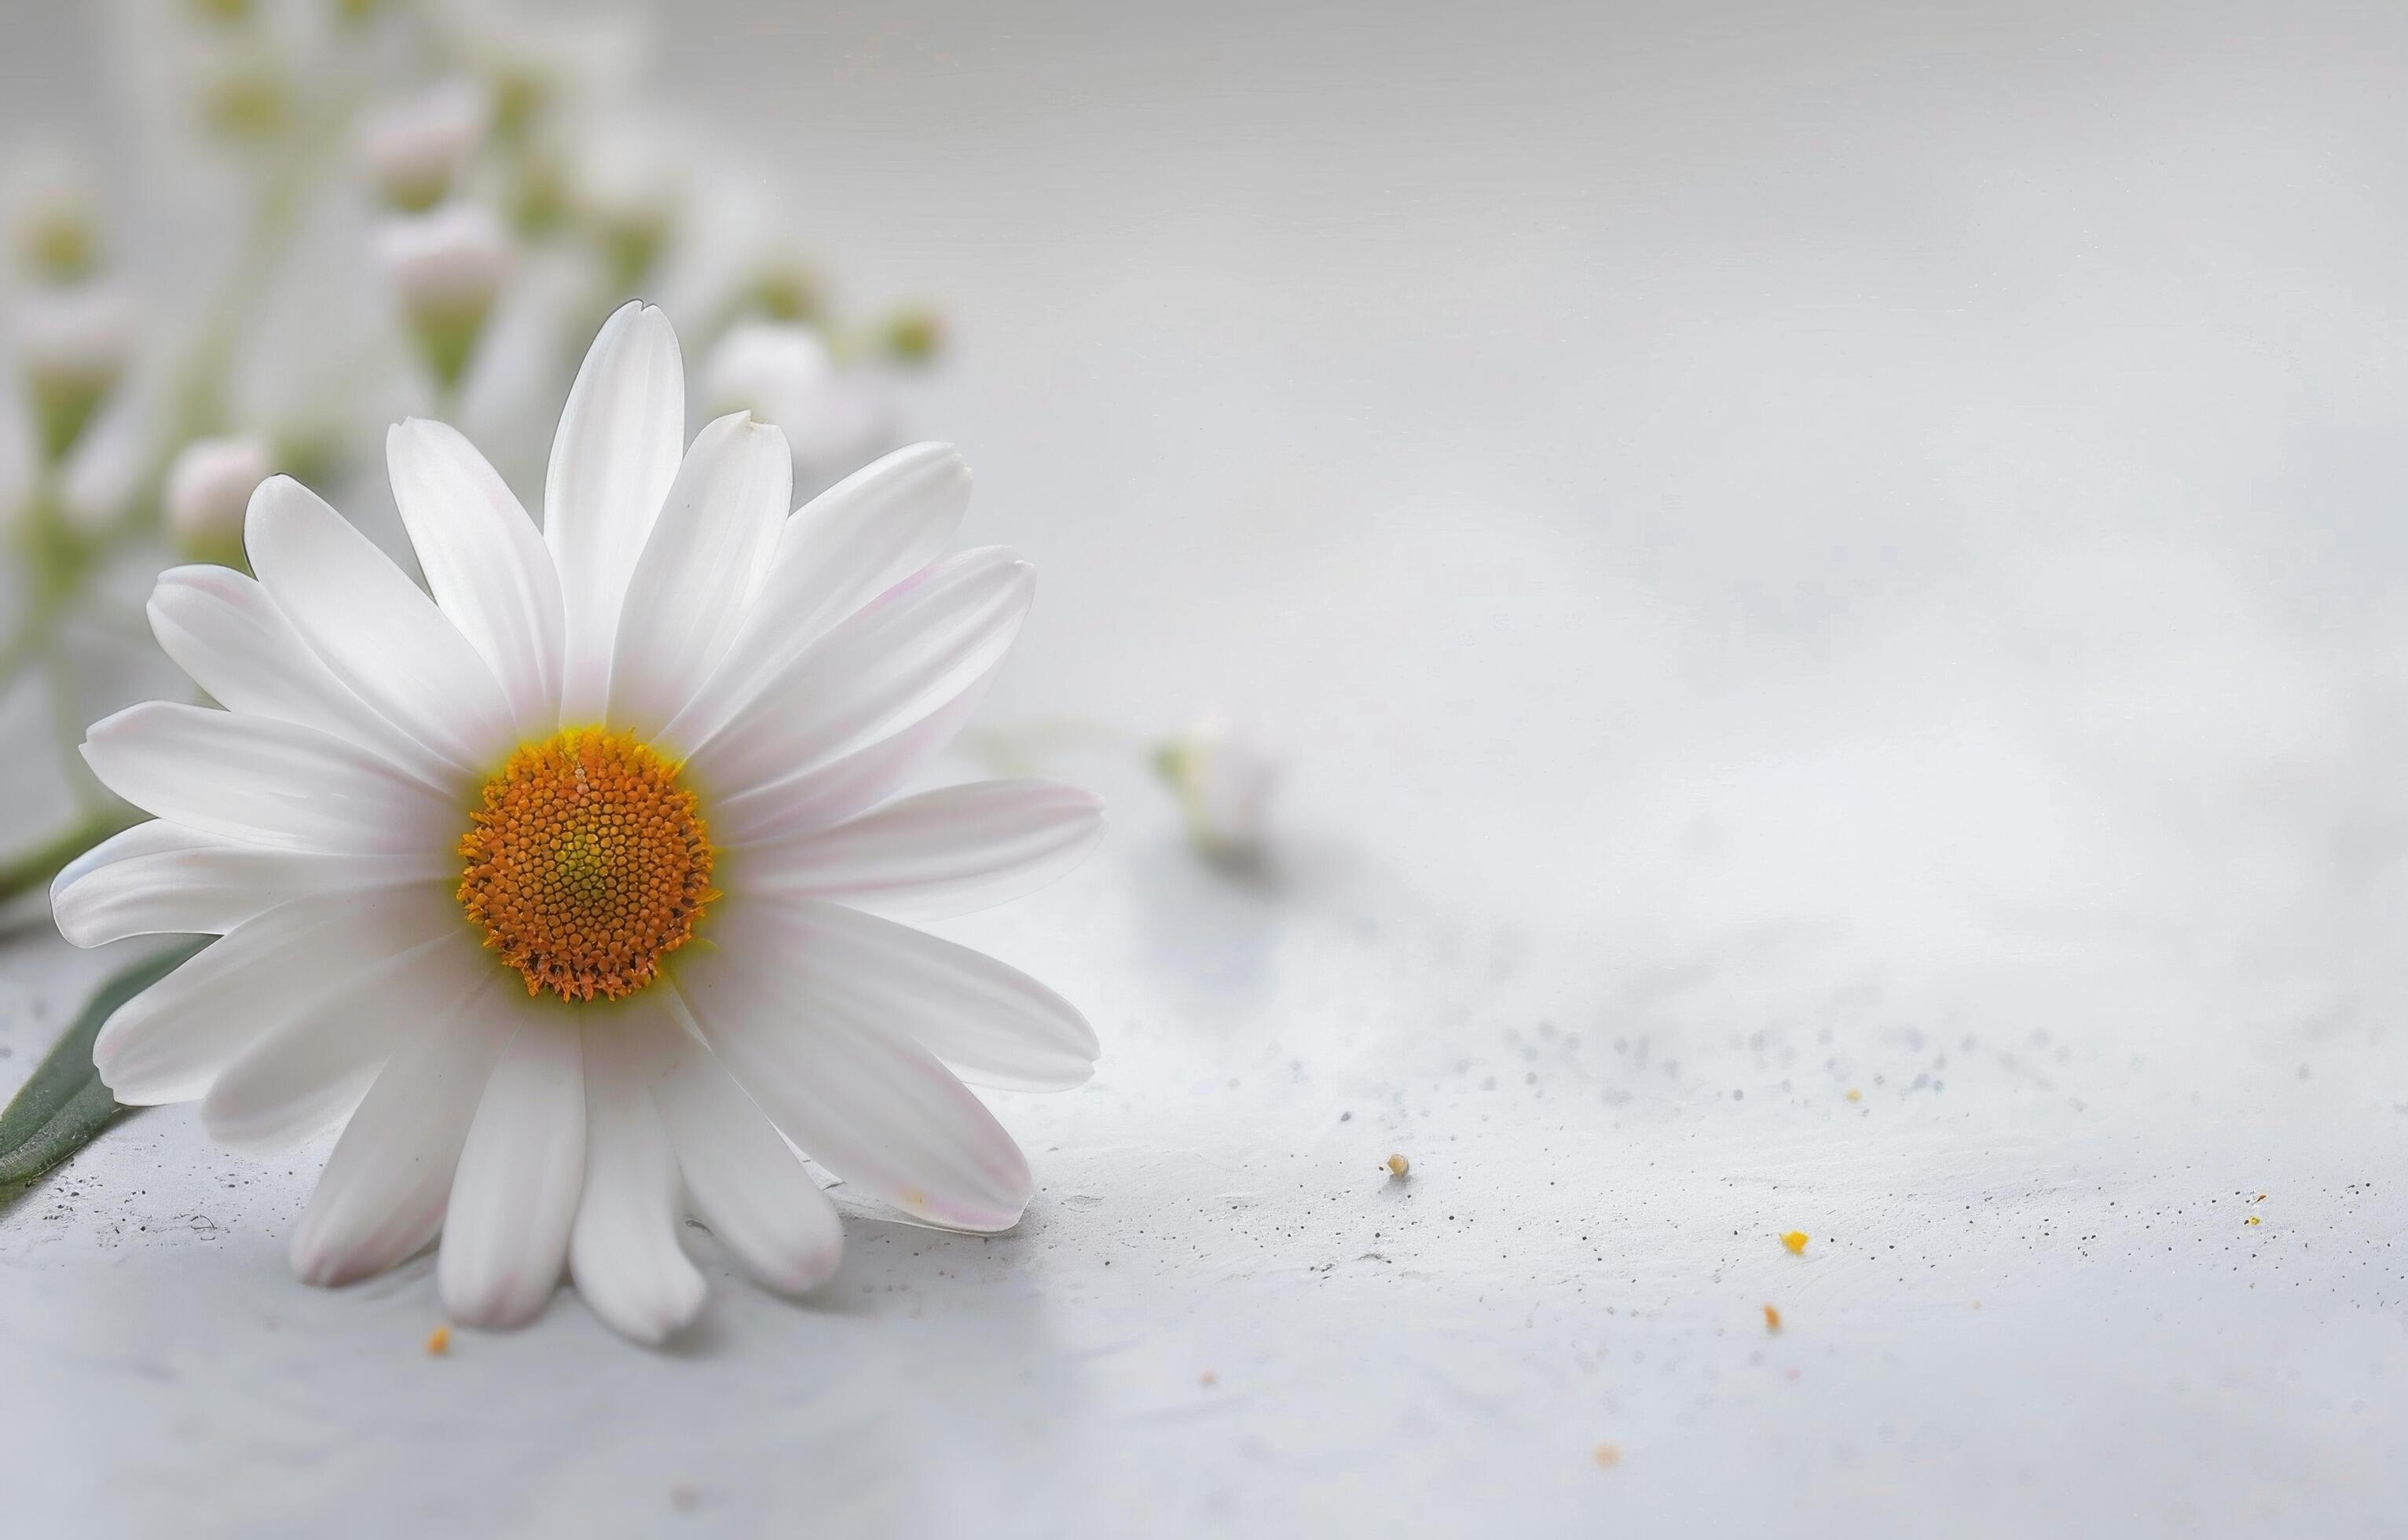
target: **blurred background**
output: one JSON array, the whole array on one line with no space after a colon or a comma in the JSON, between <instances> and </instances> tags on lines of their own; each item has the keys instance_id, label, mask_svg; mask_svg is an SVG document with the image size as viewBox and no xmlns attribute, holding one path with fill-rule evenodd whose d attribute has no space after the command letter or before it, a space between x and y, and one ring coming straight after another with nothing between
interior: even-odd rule
<instances>
[{"instance_id":1,"label":"blurred background","mask_svg":"<svg viewBox=\"0 0 2408 1540\"><path fill-rule=\"evenodd\" d=\"M64 1512L106 1482L297 1530L335 1494L374 1489L412 1522L452 1522L534 1468L512 1521L682 1510L740 1525L810 1501L866 1526L1434 1533L1506 1512L1533 1533L1758 1523L1784 1533L2377 1533L2402 1495L2399 1235L2408 663L2400 443L2408 423L2408 12L2350 4L884 6L687 3L657 12L168 1L11 9L0 125L17 166L7 300L16 635L40 638L5 698L12 871L111 817L55 744L116 700L160 693L137 606L162 562L233 556L231 511L266 469L294 469L400 554L380 472L382 425L408 410L459 422L536 502L550 426L584 339L624 294L668 306L704 411L744 404L789 427L813 483L916 437L960 443L981 480L967 540L1017 545L1043 574L1039 608L961 764L1034 766L1106 790L1116 832L1090 867L1031 907L960 927L1092 1009L1108 1059L1091 1090L1000 1105L1047 1187L1015 1243L865 1231L828 1319L734 1292L711 1367L613 1355L570 1303L440 1388L251 1343L263 1310L336 1345L360 1336L355 1303L291 1298L275 1241L307 1181L249 1171L167 1113L79 1163L91 1194L18 1242L21 1374L68 1400L28 1481ZM124 1336L235 1400L94 1465L71 1440L124 1407L90 1357ZM34 937L4 954L20 1068L72 1006L76 960ZM394 1432L349 1398L367 1386L457 1472L443 1493L310 1426ZM164 1290L251 1323L195 1363L150 1314ZM111 1194L141 1181L211 1219L152 1238ZM273 1452L303 1475L235 1496L210 1476ZM408 1323L433 1307L422 1276L377 1305Z\"/></svg>"}]
</instances>

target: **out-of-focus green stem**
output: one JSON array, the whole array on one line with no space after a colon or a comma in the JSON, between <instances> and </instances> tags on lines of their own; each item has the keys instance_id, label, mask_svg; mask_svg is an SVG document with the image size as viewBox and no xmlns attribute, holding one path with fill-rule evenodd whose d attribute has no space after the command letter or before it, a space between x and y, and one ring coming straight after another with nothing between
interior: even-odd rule
<instances>
[{"instance_id":1,"label":"out-of-focus green stem","mask_svg":"<svg viewBox=\"0 0 2408 1540\"><path fill-rule=\"evenodd\" d=\"M80 731L58 644L59 626L83 595L89 578L108 553L158 525L160 487L181 444L222 425L222 392L245 325L266 292L298 223L309 154L298 149L277 162L263 185L241 252L209 317L174 377L169 419L143 470L144 493L125 518L103 531L86 532L71 529L54 493L56 467L46 475L27 521L36 584L25 615L0 652L0 694L36 666L59 670L53 681L56 748L70 756ZM137 819L124 809L91 809L81 822L0 867L0 904L49 882L64 864Z\"/></svg>"},{"instance_id":2,"label":"out-of-focus green stem","mask_svg":"<svg viewBox=\"0 0 2408 1540\"><path fill-rule=\"evenodd\" d=\"M41 846L0 866L0 905L49 883L63 867L93 846L140 821L140 815L122 810L93 812Z\"/></svg>"}]
</instances>

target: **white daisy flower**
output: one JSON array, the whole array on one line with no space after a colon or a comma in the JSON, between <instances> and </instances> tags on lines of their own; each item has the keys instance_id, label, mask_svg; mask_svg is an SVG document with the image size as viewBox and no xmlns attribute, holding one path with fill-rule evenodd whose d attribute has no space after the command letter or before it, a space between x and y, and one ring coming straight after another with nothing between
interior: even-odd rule
<instances>
[{"instance_id":1,"label":"white daisy flower","mask_svg":"<svg viewBox=\"0 0 2408 1540\"><path fill-rule=\"evenodd\" d=\"M830 1276L841 1244L835 1212L787 1142L861 1192L926 1222L980 1232L1013 1225L1033 1190L1014 1141L964 1083L1062 1089L1089 1078L1097 1043L1077 1010L1018 971L903 925L1005 901L1073 867L1100 834L1100 804L1082 790L1030 780L967 784L882 802L953 732L1012 641L1033 597L1032 570L1000 548L942 554L968 499L969 474L953 449L925 443L890 454L787 517L791 461L779 430L734 414L683 443L683 369L662 312L630 304L604 325L569 394L552 453L540 532L479 452L445 425L411 420L391 430L390 475L432 598L330 508L286 477L263 483L247 514L251 577L201 566L164 574L150 608L162 645L224 710L150 702L96 724L84 753L105 784L156 816L63 872L52 896L61 930L82 946L150 932L222 937L108 1021L93 1058L125 1102L200 1101L204 1127L236 1148L272 1150L344 1125L290 1245L303 1280L334 1286L386 1269L439 1238L438 1288L454 1319L502 1328L538 1314L565 1269L595 1313L630 1338L655 1342L694 1317L705 1287L678 1237L689 1212L767 1287L804 1291Z\"/></svg>"}]
</instances>

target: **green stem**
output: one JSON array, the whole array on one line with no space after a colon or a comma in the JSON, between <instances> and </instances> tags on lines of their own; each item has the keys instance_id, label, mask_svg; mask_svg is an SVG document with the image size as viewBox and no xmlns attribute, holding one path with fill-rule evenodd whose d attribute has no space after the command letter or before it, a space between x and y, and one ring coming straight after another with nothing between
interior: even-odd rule
<instances>
[{"instance_id":1,"label":"green stem","mask_svg":"<svg viewBox=\"0 0 2408 1540\"><path fill-rule=\"evenodd\" d=\"M138 513L91 536L68 531L50 495L39 495L31 513L38 540L34 553L39 582L27 612L0 653L0 694L35 666L64 668L56 649L58 629L106 554L158 523L159 506L156 491L182 443L219 425L220 392L244 325L265 293L297 226L308 154L296 152L279 165L263 188L244 247L210 317L175 377L173 418L145 467L142 485L154 491L137 504ZM121 809L91 811L81 823L33 852L0 866L0 904L49 881L65 862L136 820ZM61 753L71 753L84 724L62 719L54 725ZM73 716L72 694L61 682L55 710Z\"/></svg>"},{"instance_id":2,"label":"green stem","mask_svg":"<svg viewBox=\"0 0 2408 1540\"><path fill-rule=\"evenodd\" d=\"M34 850L0 865L0 905L50 882L62 868L103 841L141 821L140 816L123 809L93 813Z\"/></svg>"},{"instance_id":3,"label":"green stem","mask_svg":"<svg viewBox=\"0 0 2408 1540\"><path fill-rule=\"evenodd\" d=\"M0 694L5 694L7 688L41 657L59 612L64 608L62 599L46 591L36 597L6 645L0 648Z\"/></svg>"}]
</instances>

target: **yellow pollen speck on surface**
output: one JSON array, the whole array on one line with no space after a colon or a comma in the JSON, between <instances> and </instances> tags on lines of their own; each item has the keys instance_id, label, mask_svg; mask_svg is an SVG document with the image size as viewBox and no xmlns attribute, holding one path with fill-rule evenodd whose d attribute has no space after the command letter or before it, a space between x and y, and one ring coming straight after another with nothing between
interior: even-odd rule
<instances>
[{"instance_id":1,"label":"yellow pollen speck on surface","mask_svg":"<svg viewBox=\"0 0 2408 1540\"><path fill-rule=\"evenodd\" d=\"M1411 1171L1411 1161L1401 1154L1392 1154L1383 1164L1392 1178L1404 1178Z\"/></svg>"},{"instance_id":2,"label":"yellow pollen speck on surface","mask_svg":"<svg viewBox=\"0 0 2408 1540\"><path fill-rule=\"evenodd\" d=\"M1780 1238L1783 1245L1792 1255L1802 1255L1811 1238L1804 1231L1793 1231L1784 1233Z\"/></svg>"},{"instance_id":3,"label":"yellow pollen speck on surface","mask_svg":"<svg viewBox=\"0 0 2408 1540\"><path fill-rule=\"evenodd\" d=\"M2244 1218L2244 1224L2252 1226L2261 1225L2262 1220L2261 1216L2250 1215Z\"/></svg>"},{"instance_id":4,"label":"yellow pollen speck on surface","mask_svg":"<svg viewBox=\"0 0 2408 1540\"><path fill-rule=\"evenodd\" d=\"M425 1351L430 1356L441 1356L447 1353L451 1339L451 1331L447 1325L437 1325L429 1334L425 1341Z\"/></svg>"},{"instance_id":5,"label":"yellow pollen speck on surface","mask_svg":"<svg viewBox=\"0 0 2408 1540\"><path fill-rule=\"evenodd\" d=\"M1778 1308L1770 1303L1766 1303L1761 1307L1768 1331L1778 1332L1782 1327L1782 1315Z\"/></svg>"},{"instance_id":6,"label":"yellow pollen speck on surface","mask_svg":"<svg viewBox=\"0 0 2408 1540\"><path fill-rule=\"evenodd\" d=\"M1621 1462L1622 1451L1617 1445L1608 1442L1596 1445L1591 1454L1594 1461L1599 1468L1610 1469Z\"/></svg>"},{"instance_id":7,"label":"yellow pollen speck on surface","mask_svg":"<svg viewBox=\"0 0 2408 1540\"><path fill-rule=\"evenodd\" d=\"M468 917L484 930L484 943L524 978L530 996L548 991L567 1001L623 998L653 982L663 959L689 941L707 906L719 896L710 885L714 856L694 793L680 784L677 766L631 736L594 728L573 728L520 748L486 785L457 851L466 863L457 897Z\"/></svg>"},{"instance_id":8,"label":"yellow pollen speck on surface","mask_svg":"<svg viewBox=\"0 0 2408 1540\"><path fill-rule=\"evenodd\" d=\"M1846 1100L1852 1103L1861 1102L1862 1099L1862 1092L1860 1088L1851 1087L1845 1092Z\"/></svg>"}]
</instances>

